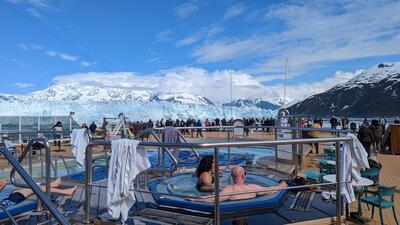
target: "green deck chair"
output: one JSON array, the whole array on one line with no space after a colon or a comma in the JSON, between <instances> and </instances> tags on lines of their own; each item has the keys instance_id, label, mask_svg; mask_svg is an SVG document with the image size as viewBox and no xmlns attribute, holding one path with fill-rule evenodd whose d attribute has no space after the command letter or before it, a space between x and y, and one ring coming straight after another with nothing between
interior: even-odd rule
<instances>
[{"instance_id":1,"label":"green deck chair","mask_svg":"<svg viewBox=\"0 0 400 225\"><path fill-rule=\"evenodd\" d=\"M372 213L371 218L373 219L374 215L374 211L375 207L379 208L380 219L381 225L384 225L384 220L382 212L382 209L385 209L392 208L394 217L397 225L399 225L396 215L394 199L395 191L396 187L388 187L380 186L378 190L371 195L367 197L361 198L360 200L368 205L372 205Z\"/></svg>"}]
</instances>

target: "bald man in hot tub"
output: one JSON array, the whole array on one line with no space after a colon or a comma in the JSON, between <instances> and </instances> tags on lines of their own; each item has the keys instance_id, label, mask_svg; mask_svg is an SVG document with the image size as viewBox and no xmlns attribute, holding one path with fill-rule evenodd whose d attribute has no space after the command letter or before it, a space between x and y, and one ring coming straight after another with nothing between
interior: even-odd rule
<instances>
[{"instance_id":1,"label":"bald man in hot tub","mask_svg":"<svg viewBox=\"0 0 400 225\"><path fill-rule=\"evenodd\" d=\"M245 184L245 171L243 167L239 166L234 166L231 170L231 175L233 179L234 184L226 186L220 193L220 201L231 200L235 200L255 198L258 195L268 195L273 194L277 192L277 190L261 191L266 188L255 184ZM188 200L192 201L201 202L214 202L214 197L208 197L210 198L197 199L189 198ZM260 192L251 193L245 194L239 194L225 195L223 194L242 192L255 191L260 190ZM287 183L283 181L279 183L279 185L274 187L282 187L280 188L287 187Z\"/></svg>"}]
</instances>

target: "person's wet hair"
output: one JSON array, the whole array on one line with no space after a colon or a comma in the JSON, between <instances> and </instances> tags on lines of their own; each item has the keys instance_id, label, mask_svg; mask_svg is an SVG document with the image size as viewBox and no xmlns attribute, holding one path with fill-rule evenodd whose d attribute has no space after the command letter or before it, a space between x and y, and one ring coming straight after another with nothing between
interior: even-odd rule
<instances>
[{"instance_id":1,"label":"person's wet hair","mask_svg":"<svg viewBox=\"0 0 400 225\"><path fill-rule=\"evenodd\" d=\"M200 161L198 166L196 170L196 173L197 177L201 177L199 176L204 172L210 171L212 168L213 163L214 161L214 157L212 156L204 156Z\"/></svg>"}]
</instances>

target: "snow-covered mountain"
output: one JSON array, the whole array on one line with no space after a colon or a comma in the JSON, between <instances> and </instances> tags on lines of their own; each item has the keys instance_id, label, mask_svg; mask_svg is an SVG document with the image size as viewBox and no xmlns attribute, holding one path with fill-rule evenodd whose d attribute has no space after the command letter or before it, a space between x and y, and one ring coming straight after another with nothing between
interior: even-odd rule
<instances>
[{"instance_id":1,"label":"snow-covered mountain","mask_svg":"<svg viewBox=\"0 0 400 225\"><path fill-rule=\"evenodd\" d=\"M186 93L166 93L156 92L151 95L149 100L152 101L162 101L174 103L188 104L203 105L215 105L212 101L205 97L197 95L194 95Z\"/></svg>"},{"instance_id":2,"label":"snow-covered mountain","mask_svg":"<svg viewBox=\"0 0 400 225\"><path fill-rule=\"evenodd\" d=\"M142 101L148 101L152 93L148 91L137 90L133 90L128 88L114 87L101 87L93 85L84 85L77 83L58 83L47 88L43 90L37 91L29 94L26 96L37 100L58 101L79 101L77 102L95 101L99 102L104 101L135 100Z\"/></svg>"},{"instance_id":3,"label":"snow-covered mountain","mask_svg":"<svg viewBox=\"0 0 400 225\"><path fill-rule=\"evenodd\" d=\"M343 116L377 116L381 115L390 116L395 116L400 114L400 66L400 62L392 63L381 63L371 68L360 73L347 82L337 85L330 89L322 93L314 95L302 101L291 106L289 111L293 111L297 114L306 114L320 116L328 116L332 114Z\"/></svg>"},{"instance_id":4,"label":"snow-covered mountain","mask_svg":"<svg viewBox=\"0 0 400 225\"><path fill-rule=\"evenodd\" d=\"M275 110L279 108L279 106L269 102L260 98L255 98L253 99L238 99L228 103L224 103L223 106L243 107L252 108L259 108L269 110Z\"/></svg>"},{"instance_id":5,"label":"snow-covered mountain","mask_svg":"<svg viewBox=\"0 0 400 225\"><path fill-rule=\"evenodd\" d=\"M118 113L123 112L128 116L134 120L142 120L166 118L189 118L189 117L201 119L219 117L256 117L273 116L275 113L272 109L265 106L262 100L254 101L254 104L238 105L233 105L239 107L227 107L221 104L217 105L207 98L202 96L185 93L175 93L153 92L149 90L133 90L132 88L116 87L107 87L100 85L91 85L69 82L67 83L57 83L45 89L24 95L15 96L4 94L0 94L0 115L6 115L10 116L15 115L46 115L50 116L61 115L67 115L71 112L75 112L75 119L79 122L85 122L93 120L101 120L104 116L108 117L117 115Z\"/></svg>"}]
</instances>

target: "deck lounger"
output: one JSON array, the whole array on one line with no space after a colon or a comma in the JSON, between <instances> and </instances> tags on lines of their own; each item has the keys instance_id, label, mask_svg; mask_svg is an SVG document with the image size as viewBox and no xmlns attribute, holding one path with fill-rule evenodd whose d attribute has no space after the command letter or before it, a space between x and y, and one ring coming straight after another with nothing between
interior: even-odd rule
<instances>
[{"instance_id":1,"label":"deck lounger","mask_svg":"<svg viewBox=\"0 0 400 225\"><path fill-rule=\"evenodd\" d=\"M35 196L31 196L22 202L10 207L7 207L7 210L15 219L29 215L33 210L37 209L37 201ZM1 191L0 192L0 201L8 197L9 195L16 187L12 185L6 185L6 187ZM10 221L10 219L7 214L7 213L2 210L0 210L0 224L8 223L6 222Z\"/></svg>"}]
</instances>

